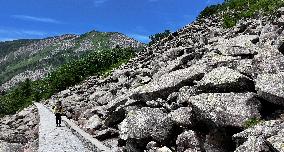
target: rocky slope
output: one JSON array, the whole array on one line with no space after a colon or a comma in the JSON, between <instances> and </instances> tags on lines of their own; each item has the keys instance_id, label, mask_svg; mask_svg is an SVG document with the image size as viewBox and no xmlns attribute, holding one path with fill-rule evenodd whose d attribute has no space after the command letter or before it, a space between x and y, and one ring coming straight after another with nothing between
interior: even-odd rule
<instances>
[{"instance_id":1,"label":"rocky slope","mask_svg":"<svg viewBox=\"0 0 284 152\"><path fill-rule=\"evenodd\" d=\"M102 141L115 151L151 151L165 152L174 151L183 152L212 151L216 152L237 151L247 152L256 151L284 151L284 116L284 98L283 93L284 79L284 44L282 40L284 20L284 8L280 8L276 15L242 20L234 28L224 29L222 25L222 19L213 15L209 17L199 19L139 53L137 57L133 59L127 64L116 70L107 78L92 77L81 84L68 89L57 94L44 103L52 105L57 100L62 100L66 108L66 115L75 121L78 125L96 138Z\"/></svg>"},{"instance_id":2,"label":"rocky slope","mask_svg":"<svg viewBox=\"0 0 284 152\"><path fill-rule=\"evenodd\" d=\"M39 116L37 108L35 106L31 106L26 108L20 112L14 115L8 116L8 115L0 119L0 151L3 152L37 152L38 148L38 138L39 120Z\"/></svg>"},{"instance_id":3,"label":"rocky slope","mask_svg":"<svg viewBox=\"0 0 284 152\"><path fill-rule=\"evenodd\" d=\"M1 88L5 88L3 89L6 90L24 80L28 78L32 80L36 80L42 78L49 72L53 69L71 60L76 59L85 54L91 51L103 49L109 49L114 47L119 46L123 48L128 47L133 47L135 48L143 46L141 43L122 34L113 32L102 32L92 31L82 35L64 35L56 37L52 37L40 40L19 40L8 42L0 42L0 80Z\"/></svg>"}]
</instances>

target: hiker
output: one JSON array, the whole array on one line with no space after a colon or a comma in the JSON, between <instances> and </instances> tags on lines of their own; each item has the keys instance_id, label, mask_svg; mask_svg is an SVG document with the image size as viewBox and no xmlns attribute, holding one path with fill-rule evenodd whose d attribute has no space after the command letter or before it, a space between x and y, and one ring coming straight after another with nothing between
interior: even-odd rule
<instances>
[{"instance_id":1,"label":"hiker","mask_svg":"<svg viewBox=\"0 0 284 152\"><path fill-rule=\"evenodd\" d=\"M54 113L56 117L56 127L61 127L61 116L63 112L63 108L62 103L63 102L60 101L56 102L56 104L52 107L54 108L52 108Z\"/></svg>"}]
</instances>

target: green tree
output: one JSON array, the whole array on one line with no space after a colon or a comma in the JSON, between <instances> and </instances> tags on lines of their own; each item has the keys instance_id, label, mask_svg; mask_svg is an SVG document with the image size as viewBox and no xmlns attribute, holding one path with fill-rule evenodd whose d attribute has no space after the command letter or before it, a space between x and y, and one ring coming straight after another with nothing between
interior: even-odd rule
<instances>
[{"instance_id":1,"label":"green tree","mask_svg":"<svg viewBox=\"0 0 284 152\"><path fill-rule=\"evenodd\" d=\"M149 45L151 45L166 37L167 37L171 34L170 30L166 30L163 32L152 35L149 37L151 41L150 40Z\"/></svg>"}]
</instances>

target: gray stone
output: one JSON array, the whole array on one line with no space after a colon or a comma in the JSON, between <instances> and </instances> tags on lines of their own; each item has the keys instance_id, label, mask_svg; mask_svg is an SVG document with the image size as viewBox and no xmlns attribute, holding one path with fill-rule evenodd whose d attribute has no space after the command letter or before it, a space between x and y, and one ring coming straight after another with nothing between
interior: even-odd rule
<instances>
[{"instance_id":1,"label":"gray stone","mask_svg":"<svg viewBox=\"0 0 284 152\"><path fill-rule=\"evenodd\" d=\"M278 9L277 12L277 13L281 13L279 14L284 15L284 7L282 7Z\"/></svg>"},{"instance_id":2,"label":"gray stone","mask_svg":"<svg viewBox=\"0 0 284 152\"><path fill-rule=\"evenodd\" d=\"M258 93L259 97L260 96L269 102L280 105L284 106L284 73L280 73L276 74L264 74L258 75L257 79L255 80L256 82L256 89Z\"/></svg>"},{"instance_id":3,"label":"gray stone","mask_svg":"<svg viewBox=\"0 0 284 152\"><path fill-rule=\"evenodd\" d=\"M85 128L89 130L93 130L94 132L94 130L99 128L100 126L101 128L102 122L102 121L99 117L98 115L93 115L92 117L88 119L84 127Z\"/></svg>"},{"instance_id":4,"label":"gray stone","mask_svg":"<svg viewBox=\"0 0 284 152\"><path fill-rule=\"evenodd\" d=\"M164 146L164 147L157 149L156 152L172 152L168 147Z\"/></svg>"},{"instance_id":5,"label":"gray stone","mask_svg":"<svg viewBox=\"0 0 284 152\"><path fill-rule=\"evenodd\" d=\"M146 105L153 108L158 107L162 106L161 105L160 103L154 100L150 100L152 101L148 101L147 100Z\"/></svg>"},{"instance_id":6,"label":"gray stone","mask_svg":"<svg viewBox=\"0 0 284 152\"><path fill-rule=\"evenodd\" d=\"M187 104L188 102L188 98L192 96L197 95L197 91L198 92L196 87L193 87L185 86L179 89L179 95L177 99L177 103L180 104Z\"/></svg>"},{"instance_id":7,"label":"gray stone","mask_svg":"<svg viewBox=\"0 0 284 152\"><path fill-rule=\"evenodd\" d=\"M275 135L267 139L267 140L271 146L272 145L274 148L274 149L278 150L280 152L284 152L284 131L283 129L279 131L278 134Z\"/></svg>"},{"instance_id":8,"label":"gray stone","mask_svg":"<svg viewBox=\"0 0 284 152\"><path fill-rule=\"evenodd\" d=\"M179 92L174 92L170 94L167 98L167 102L169 103L176 102L178 98L179 94Z\"/></svg>"},{"instance_id":9,"label":"gray stone","mask_svg":"<svg viewBox=\"0 0 284 152\"><path fill-rule=\"evenodd\" d=\"M254 58L254 63L256 68L256 72L259 74L266 74L264 73L272 74L276 74L282 72L284 72L284 57L278 49L268 45L265 45L265 47L261 48L259 52Z\"/></svg>"},{"instance_id":10,"label":"gray stone","mask_svg":"<svg viewBox=\"0 0 284 152\"><path fill-rule=\"evenodd\" d=\"M146 146L146 149L151 150L149 149L153 149L157 147L158 147L158 143L154 141L150 141Z\"/></svg>"},{"instance_id":11,"label":"gray stone","mask_svg":"<svg viewBox=\"0 0 284 152\"><path fill-rule=\"evenodd\" d=\"M117 137L119 134L118 130L110 128L107 129L96 131L94 137L99 140L103 140L115 137Z\"/></svg>"},{"instance_id":12,"label":"gray stone","mask_svg":"<svg viewBox=\"0 0 284 152\"><path fill-rule=\"evenodd\" d=\"M63 91L62 90L59 94L63 97L66 97L70 95L71 91L68 89Z\"/></svg>"},{"instance_id":13,"label":"gray stone","mask_svg":"<svg viewBox=\"0 0 284 152\"><path fill-rule=\"evenodd\" d=\"M281 15L280 19L279 17L277 21L278 25L279 26L283 26L284 24L284 15Z\"/></svg>"},{"instance_id":14,"label":"gray stone","mask_svg":"<svg viewBox=\"0 0 284 152\"><path fill-rule=\"evenodd\" d=\"M192 108L188 107L181 107L176 110L172 111L169 115L169 116L175 124L186 127L188 127L192 126L193 122L193 119Z\"/></svg>"},{"instance_id":15,"label":"gray stone","mask_svg":"<svg viewBox=\"0 0 284 152\"><path fill-rule=\"evenodd\" d=\"M126 110L123 108L119 108L113 111L108 113L105 120L104 121L104 125L108 126L109 127L113 127L122 122L126 116L125 117L126 113Z\"/></svg>"},{"instance_id":16,"label":"gray stone","mask_svg":"<svg viewBox=\"0 0 284 152\"><path fill-rule=\"evenodd\" d=\"M279 131L284 129L284 121L282 120L269 120L271 121L267 121L261 122L258 124L241 132L234 135L233 136L234 139L247 139L251 136L259 137L262 136L263 138L267 138L277 134Z\"/></svg>"},{"instance_id":17,"label":"gray stone","mask_svg":"<svg viewBox=\"0 0 284 152\"><path fill-rule=\"evenodd\" d=\"M255 67L253 63L253 60L251 59L244 59L239 61L237 66L236 69L237 70L241 73L243 73L252 77L256 76L255 75Z\"/></svg>"},{"instance_id":18,"label":"gray stone","mask_svg":"<svg viewBox=\"0 0 284 152\"><path fill-rule=\"evenodd\" d=\"M144 86L142 86L136 89L137 93L132 97L147 100L158 98L158 97L167 98L169 94L176 91L183 86L192 84L194 80L200 79L204 74L206 69L206 66L196 66L194 65L188 68L175 71L172 72L164 75L157 79Z\"/></svg>"},{"instance_id":19,"label":"gray stone","mask_svg":"<svg viewBox=\"0 0 284 152\"><path fill-rule=\"evenodd\" d=\"M224 126L228 126L243 127L245 122L251 118L260 118L259 107L260 109L260 103L255 97L255 93L204 93L199 95L190 97L188 100L193 106L195 112L199 114L197 117L200 117L197 119L208 119L212 121L217 125Z\"/></svg>"},{"instance_id":20,"label":"gray stone","mask_svg":"<svg viewBox=\"0 0 284 152\"><path fill-rule=\"evenodd\" d=\"M89 100L92 101L96 101L101 97L107 93L106 91L98 91L94 92L91 96L90 94Z\"/></svg>"},{"instance_id":21,"label":"gray stone","mask_svg":"<svg viewBox=\"0 0 284 152\"><path fill-rule=\"evenodd\" d=\"M185 53L185 49L187 48L182 47L178 47L176 48L172 48L166 51L166 53L165 51L163 55L166 60L170 59L174 59L178 57L183 55Z\"/></svg>"},{"instance_id":22,"label":"gray stone","mask_svg":"<svg viewBox=\"0 0 284 152\"><path fill-rule=\"evenodd\" d=\"M259 137L252 136L251 137L250 136L246 142L245 142L240 146L236 148L235 152L251 152L253 151L270 152L268 145L266 143L265 139L264 139L261 137L257 138Z\"/></svg>"},{"instance_id":23,"label":"gray stone","mask_svg":"<svg viewBox=\"0 0 284 152\"><path fill-rule=\"evenodd\" d=\"M88 109L82 114L84 115L80 115L84 118L89 119L90 118L95 114L93 109ZM69 115L70 112L67 112L69 113L65 115Z\"/></svg>"},{"instance_id":24,"label":"gray stone","mask_svg":"<svg viewBox=\"0 0 284 152\"><path fill-rule=\"evenodd\" d=\"M107 93L97 99L97 103L99 103L101 105L105 105L112 101L113 100L115 96L110 92L105 92Z\"/></svg>"},{"instance_id":25,"label":"gray stone","mask_svg":"<svg viewBox=\"0 0 284 152\"><path fill-rule=\"evenodd\" d=\"M2 141L0 141L0 151L3 152L19 152L24 150L24 148L22 144L16 143L10 143Z\"/></svg>"},{"instance_id":26,"label":"gray stone","mask_svg":"<svg viewBox=\"0 0 284 152\"><path fill-rule=\"evenodd\" d=\"M106 107L106 110L110 112L113 111L118 107L123 105L129 100L131 99L129 97L134 94L130 92L125 93L127 94L122 94L118 96L107 104L105 107Z\"/></svg>"},{"instance_id":27,"label":"gray stone","mask_svg":"<svg viewBox=\"0 0 284 152\"><path fill-rule=\"evenodd\" d=\"M239 152L242 151L265 151L265 152L270 150L269 147L273 147L273 149L277 149L279 151L283 151L283 142L284 136L283 132L284 128L284 121L282 120L272 120L268 121L265 121L258 124L241 132L234 135L233 134L233 138L237 141L241 141L245 140L245 143L240 146L235 150Z\"/></svg>"},{"instance_id":28,"label":"gray stone","mask_svg":"<svg viewBox=\"0 0 284 152\"><path fill-rule=\"evenodd\" d=\"M223 55L237 56L248 55L254 55L258 52L255 51L255 47L254 43L259 39L259 36L257 35L241 35L230 39L226 39L220 38L217 46L215 46L215 49L219 50Z\"/></svg>"},{"instance_id":29,"label":"gray stone","mask_svg":"<svg viewBox=\"0 0 284 152\"><path fill-rule=\"evenodd\" d=\"M151 108L143 107L142 109L135 111L130 111L127 116L125 120L119 125L120 134L120 138L125 140L132 139L136 139L140 140L152 138L156 141L162 142L168 139L170 136L173 125L167 114L163 113L163 111L159 109L155 108Z\"/></svg>"},{"instance_id":30,"label":"gray stone","mask_svg":"<svg viewBox=\"0 0 284 152\"><path fill-rule=\"evenodd\" d=\"M244 57L248 56L249 58L249 55L253 55L252 56L257 54L258 53L254 50L249 48L237 46L231 46L233 47L229 47L221 51L221 52L223 55L238 56L246 56Z\"/></svg>"},{"instance_id":31,"label":"gray stone","mask_svg":"<svg viewBox=\"0 0 284 152\"><path fill-rule=\"evenodd\" d=\"M187 149L190 149L194 151L201 151L201 146L202 144L200 143L200 139L196 133L197 132L195 132L191 130L187 131L186 131L181 134L177 137L176 143L177 147L177 152L183 152Z\"/></svg>"},{"instance_id":32,"label":"gray stone","mask_svg":"<svg viewBox=\"0 0 284 152\"><path fill-rule=\"evenodd\" d=\"M141 85L142 84L146 84L150 82L152 79L150 77L146 76L145 77L141 77L140 80Z\"/></svg>"},{"instance_id":33,"label":"gray stone","mask_svg":"<svg viewBox=\"0 0 284 152\"><path fill-rule=\"evenodd\" d=\"M254 82L249 78L246 76L232 69L225 67L220 67L215 69L214 69L203 77L198 83L198 89L199 89L203 92L218 92L222 93L229 92L239 92L254 91Z\"/></svg>"}]
</instances>

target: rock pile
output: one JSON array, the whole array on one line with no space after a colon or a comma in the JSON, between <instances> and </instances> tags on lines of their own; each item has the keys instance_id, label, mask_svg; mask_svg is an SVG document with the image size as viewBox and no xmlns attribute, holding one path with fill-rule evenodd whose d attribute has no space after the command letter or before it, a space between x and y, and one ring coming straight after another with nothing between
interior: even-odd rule
<instances>
[{"instance_id":1,"label":"rock pile","mask_svg":"<svg viewBox=\"0 0 284 152\"><path fill-rule=\"evenodd\" d=\"M68 117L76 121L79 126L111 148L117 151L146 151L150 152L159 151L168 152L173 151L182 152L213 151L217 152L236 151L248 152L255 151L269 151L273 150L284 151L283 116L284 111L283 90L283 58L283 43L280 37L284 36L281 20L264 17L261 25L257 19L248 19L243 21L235 27L230 29L223 29L219 16L213 16L206 18L200 19L185 27L141 52L127 64L116 70L107 78L92 77L81 84L61 92L45 102L51 104L56 100L62 100L66 108L66 113ZM261 123L253 127L246 129L246 127L255 125L253 120L261 120ZM280 9L279 13L283 13L284 9Z\"/></svg>"},{"instance_id":2,"label":"rock pile","mask_svg":"<svg viewBox=\"0 0 284 152\"><path fill-rule=\"evenodd\" d=\"M5 116L2 118L0 118L0 151L2 152L22 151L37 152L38 146L38 133L39 117L36 106L31 106L27 108L26 108L20 112L14 115L9 116Z\"/></svg>"}]
</instances>

